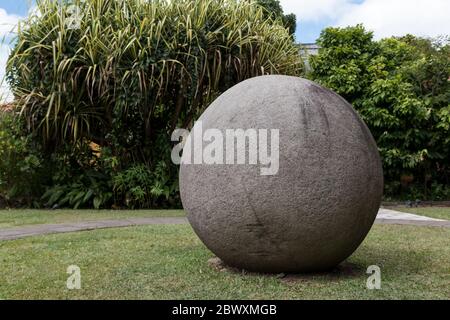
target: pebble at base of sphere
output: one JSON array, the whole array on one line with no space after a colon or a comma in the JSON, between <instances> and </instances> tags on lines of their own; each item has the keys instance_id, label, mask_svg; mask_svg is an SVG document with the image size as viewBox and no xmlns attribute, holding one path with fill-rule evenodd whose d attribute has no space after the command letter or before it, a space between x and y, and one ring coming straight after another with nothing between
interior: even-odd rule
<instances>
[{"instance_id":1,"label":"pebble at base of sphere","mask_svg":"<svg viewBox=\"0 0 450 320\"><path fill-rule=\"evenodd\" d=\"M230 89L213 102L200 118L204 131L208 129L279 129L279 169L276 175L261 175L261 165L236 165L181 164L180 185L182 202L194 231L208 248L229 266L251 271L276 273L324 271L333 268L352 254L365 238L374 223L381 201L383 189L383 174L377 146L370 132L349 103L337 94L306 79L286 76L261 76L244 81Z\"/></svg>"}]
</instances>

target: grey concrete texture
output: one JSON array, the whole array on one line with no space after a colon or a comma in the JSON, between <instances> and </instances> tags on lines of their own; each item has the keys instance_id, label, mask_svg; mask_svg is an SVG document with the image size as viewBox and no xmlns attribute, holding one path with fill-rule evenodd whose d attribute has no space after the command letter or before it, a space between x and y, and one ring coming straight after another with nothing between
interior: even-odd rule
<instances>
[{"instance_id":1,"label":"grey concrete texture","mask_svg":"<svg viewBox=\"0 0 450 320\"><path fill-rule=\"evenodd\" d=\"M309 80L286 76L263 76L244 81L230 89L213 102L200 118L204 129L280 129L279 173L273 176L261 176L259 165L230 165L182 164L180 170L180 186L182 202L194 231L208 248L230 266L257 272L305 272L326 270L334 267L351 255L363 241L374 223L381 201L383 190L383 176L381 162L375 141L367 127L348 102L338 95Z\"/></svg>"},{"instance_id":2,"label":"grey concrete texture","mask_svg":"<svg viewBox=\"0 0 450 320\"><path fill-rule=\"evenodd\" d=\"M116 228L147 225L175 225L188 223L186 219L182 217L150 217L148 218L134 218L110 220L86 221L68 223L58 224L46 224L16 227L4 229L0 229L0 241L7 240L14 240L29 237L43 235L95 230L100 229Z\"/></svg>"}]
</instances>

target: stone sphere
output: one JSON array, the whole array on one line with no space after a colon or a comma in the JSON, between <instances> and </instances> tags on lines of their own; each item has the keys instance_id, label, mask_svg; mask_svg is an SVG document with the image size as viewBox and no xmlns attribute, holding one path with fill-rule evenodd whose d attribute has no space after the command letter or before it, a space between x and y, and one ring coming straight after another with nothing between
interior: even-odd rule
<instances>
[{"instance_id":1,"label":"stone sphere","mask_svg":"<svg viewBox=\"0 0 450 320\"><path fill-rule=\"evenodd\" d=\"M228 90L212 103L195 125L184 151L180 171L180 188L182 202L190 223L202 242L227 265L251 271L276 273L326 271L336 266L352 254L365 238L374 223L381 201L383 190L383 174L380 158L375 141L367 127L349 103L337 94L309 80L286 76L261 76L244 81ZM209 129L221 130L226 136L226 130L237 129L267 129L267 148L269 152L276 142L271 142L270 130L279 130L278 172L271 175L262 174L262 168L269 167L259 159L256 165L248 160L243 164L197 162L191 161L200 144L195 145L193 133L200 124L204 133ZM250 158L250 138L245 144L246 156ZM209 143L207 138L200 143L202 149Z\"/></svg>"}]
</instances>

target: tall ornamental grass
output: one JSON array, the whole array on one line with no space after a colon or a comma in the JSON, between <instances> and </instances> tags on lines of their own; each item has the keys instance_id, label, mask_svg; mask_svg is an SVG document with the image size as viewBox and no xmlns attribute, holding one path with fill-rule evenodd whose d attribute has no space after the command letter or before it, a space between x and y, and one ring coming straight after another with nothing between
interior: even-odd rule
<instances>
[{"instance_id":1,"label":"tall ornamental grass","mask_svg":"<svg viewBox=\"0 0 450 320\"><path fill-rule=\"evenodd\" d=\"M281 21L266 19L262 8L251 1L221 0L151 0L100 0L68 1L38 0L36 9L31 16L20 24L16 44L7 66L7 76L17 103L20 107L30 129L48 147L55 148L64 144L82 141L94 142L101 146L112 146L136 160L142 157L142 148L153 146L159 133L168 133L176 127L189 127L211 100L234 84L251 77L267 74L299 75L302 67L297 48ZM81 17L79 25L73 20Z\"/></svg>"},{"instance_id":2,"label":"tall ornamental grass","mask_svg":"<svg viewBox=\"0 0 450 320\"><path fill-rule=\"evenodd\" d=\"M19 26L15 47L8 61L7 78L15 98L15 104L20 111L23 134L36 145L41 165L33 171L46 173L49 181L40 180L43 194L29 197L28 202L36 202L37 206L87 208L151 208L179 207L178 180L178 168L171 163L171 132L177 127L190 128L195 120L215 97L236 83L251 77L267 74L299 75L303 70L298 51L288 30L284 28L281 20L265 18L271 16L254 2L241 0L95 0L73 1L38 0L36 10Z\"/></svg>"}]
</instances>

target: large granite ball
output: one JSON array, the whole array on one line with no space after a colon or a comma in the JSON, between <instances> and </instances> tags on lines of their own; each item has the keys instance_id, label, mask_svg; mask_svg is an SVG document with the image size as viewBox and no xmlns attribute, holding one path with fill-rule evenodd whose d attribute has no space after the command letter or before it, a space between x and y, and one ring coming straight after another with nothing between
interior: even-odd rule
<instances>
[{"instance_id":1,"label":"large granite ball","mask_svg":"<svg viewBox=\"0 0 450 320\"><path fill-rule=\"evenodd\" d=\"M212 103L200 118L203 133L209 129L218 129L225 133L229 129L279 129L279 169L275 175L264 175L261 169L269 166L260 163L252 165L247 158L246 164L190 164L199 146L190 140L185 146L180 173L181 198L190 223L199 237L210 250L230 266L258 272L303 272L327 270L334 267L351 255L363 241L373 224L380 205L383 189L383 178L381 162L375 141L367 127L347 101L331 91L305 79L285 76L262 76L245 81L228 90ZM271 150L271 136L267 133L268 150ZM203 148L208 145L210 137L206 137L202 144ZM244 146L250 151L250 142Z\"/></svg>"}]
</instances>

